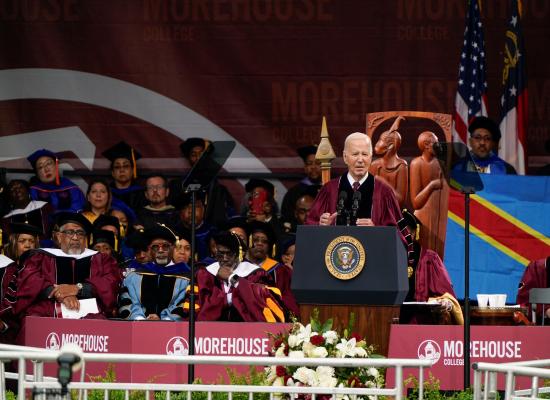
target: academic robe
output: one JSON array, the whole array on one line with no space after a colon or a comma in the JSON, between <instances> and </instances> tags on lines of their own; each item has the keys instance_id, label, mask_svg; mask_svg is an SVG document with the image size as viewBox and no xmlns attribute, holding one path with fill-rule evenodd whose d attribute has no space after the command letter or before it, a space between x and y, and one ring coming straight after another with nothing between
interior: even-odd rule
<instances>
[{"instance_id":1,"label":"academic robe","mask_svg":"<svg viewBox=\"0 0 550 400\"><path fill-rule=\"evenodd\" d=\"M49 237L50 215L54 212L53 207L48 202L32 200L23 208L13 209L2 218L2 229L9 233L9 223L24 223L32 225L41 229L43 233L40 237L40 239L44 239L45 237Z\"/></svg>"},{"instance_id":2,"label":"academic robe","mask_svg":"<svg viewBox=\"0 0 550 400\"><path fill-rule=\"evenodd\" d=\"M406 297L405 301L410 302L426 302L431 298L441 297L446 293L456 300L456 296L448 273L438 253L430 249L426 249L421 247L417 241L414 245L413 257L408 266L409 280L409 291ZM406 324L424 324L451 323L451 314L444 313L440 310L419 306L409 305L405 305L401 308L400 317L400 322Z\"/></svg>"},{"instance_id":3,"label":"academic robe","mask_svg":"<svg viewBox=\"0 0 550 400\"><path fill-rule=\"evenodd\" d=\"M16 285L18 268L16 263L12 260L0 253L0 318L7 326L0 325L0 343L15 343L15 338L19 329L18 321L13 317L13 306L15 302L17 289Z\"/></svg>"},{"instance_id":4,"label":"academic robe","mask_svg":"<svg viewBox=\"0 0 550 400\"><path fill-rule=\"evenodd\" d=\"M144 194L144 187L137 185L132 185L127 188L121 189L117 188L113 182L110 186L113 197L123 202L127 206L135 212L143 207L147 204L147 201Z\"/></svg>"},{"instance_id":5,"label":"academic robe","mask_svg":"<svg viewBox=\"0 0 550 400\"><path fill-rule=\"evenodd\" d=\"M285 322L284 309L280 304L281 300L279 289L273 287L272 279L266 272L256 265L243 260L234 271L240 278L235 288L216 277L220 266L218 262L201 269L197 273L197 282L199 293L200 310L197 317L197 321L234 321L257 322Z\"/></svg>"},{"instance_id":6,"label":"academic robe","mask_svg":"<svg viewBox=\"0 0 550 400\"><path fill-rule=\"evenodd\" d=\"M14 314L22 317L26 316L59 317L55 300L47 297L55 284L70 284L83 283L82 293L78 298L96 298L100 314L88 315L87 318L107 318L115 315L117 295L121 278L121 274L115 259L110 256L88 249L79 255L67 255L59 249L38 249L31 252L22 264L17 281L17 300L14 306Z\"/></svg>"},{"instance_id":7,"label":"academic robe","mask_svg":"<svg viewBox=\"0 0 550 400\"><path fill-rule=\"evenodd\" d=\"M448 293L456 298L454 290L448 273L441 259L437 253L430 249L420 248L420 252L418 264L413 268L414 272L410 279L414 279L414 301L426 301L430 298L434 297L438 297L446 293Z\"/></svg>"},{"instance_id":8,"label":"academic robe","mask_svg":"<svg viewBox=\"0 0 550 400\"><path fill-rule=\"evenodd\" d=\"M529 299L529 291L533 288L550 288L550 275L548 272L548 267L550 264L550 257L530 262L526 268L520 282L516 302L523 307L530 306ZM542 305L540 311L542 313Z\"/></svg>"},{"instance_id":9,"label":"academic robe","mask_svg":"<svg viewBox=\"0 0 550 400\"><path fill-rule=\"evenodd\" d=\"M295 215L294 213L295 209L296 201L301 197L313 187L321 188L320 182L312 182L307 176L297 184L288 189L288 190L283 198L281 209L281 214L283 221L288 222L295 223Z\"/></svg>"},{"instance_id":10,"label":"academic robe","mask_svg":"<svg viewBox=\"0 0 550 400\"><path fill-rule=\"evenodd\" d=\"M375 226L397 226L398 221L402 218L400 209L392 188L380 179L374 176L374 187L372 195L372 204L370 210L370 216ZM332 179L323 186L317 196L308 215L306 222L307 225L318 225L321 215L326 212L331 213L336 212L339 193L340 179L347 179L346 174L341 177ZM366 201L365 196L362 196L362 202Z\"/></svg>"},{"instance_id":11,"label":"academic robe","mask_svg":"<svg viewBox=\"0 0 550 400\"><path fill-rule=\"evenodd\" d=\"M119 317L131 320L144 320L151 314L157 314L161 320L178 321L187 318L189 306L185 307L184 302L188 288L190 277L190 270L186 263L170 263L166 267L158 266L159 268L154 270L147 268L147 264L139 267L133 271L129 272L124 280L120 298Z\"/></svg>"},{"instance_id":12,"label":"academic robe","mask_svg":"<svg viewBox=\"0 0 550 400\"><path fill-rule=\"evenodd\" d=\"M60 178L60 185L52 184L46 184L41 182L34 176L31 180L30 194L32 199L50 203L56 212L61 211L80 212L83 208L86 202L85 196L77 185L67 178Z\"/></svg>"},{"instance_id":13,"label":"academic robe","mask_svg":"<svg viewBox=\"0 0 550 400\"><path fill-rule=\"evenodd\" d=\"M299 307L291 290L292 270L286 265L268 257L260 265L264 271L271 275L276 287L281 291L282 301L287 310L294 314L298 319L300 314Z\"/></svg>"}]
</instances>

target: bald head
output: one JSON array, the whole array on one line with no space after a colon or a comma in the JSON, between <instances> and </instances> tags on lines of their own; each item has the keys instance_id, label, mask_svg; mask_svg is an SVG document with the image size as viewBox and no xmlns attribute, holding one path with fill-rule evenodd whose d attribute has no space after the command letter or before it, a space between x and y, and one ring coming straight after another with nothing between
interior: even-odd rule
<instances>
[{"instance_id":1,"label":"bald head","mask_svg":"<svg viewBox=\"0 0 550 400\"><path fill-rule=\"evenodd\" d=\"M426 150L430 150L433 152L432 148L434 143L438 143L438 139L437 137L433 132L429 131L423 131L418 137L418 148L423 152Z\"/></svg>"}]
</instances>

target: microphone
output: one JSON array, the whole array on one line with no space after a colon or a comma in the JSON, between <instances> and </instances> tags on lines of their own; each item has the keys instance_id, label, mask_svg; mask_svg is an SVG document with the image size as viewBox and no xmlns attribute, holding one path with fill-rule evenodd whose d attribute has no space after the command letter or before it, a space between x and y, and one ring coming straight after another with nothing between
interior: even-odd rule
<instances>
[{"instance_id":1,"label":"microphone","mask_svg":"<svg viewBox=\"0 0 550 400\"><path fill-rule=\"evenodd\" d=\"M362 193L358 190L353 193L352 202L352 216L354 221L355 221L357 217L357 213L359 208L360 203L362 194L360 194Z\"/></svg>"},{"instance_id":2,"label":"microphone","mask_svg":"<svg viewBox=\"0 0 550 400\"><path fill-rule=\"evenodd\" d=\"M341 215L341 214L344 209L348 194L347 193L345 190L342 190L339 194L337 206L337 215Z\"/></svg>"}]
</instances>

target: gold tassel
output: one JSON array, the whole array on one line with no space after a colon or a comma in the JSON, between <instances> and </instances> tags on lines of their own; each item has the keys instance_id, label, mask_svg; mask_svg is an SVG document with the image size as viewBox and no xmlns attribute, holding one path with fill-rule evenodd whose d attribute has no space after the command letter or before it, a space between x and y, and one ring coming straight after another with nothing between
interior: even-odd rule
<instances>
[{"instance_id":1,"label":"gold tassel","mask_svg":"<svg viewBox=\"0 0 550 400\"><path fill-rule=\"evenodd\" d=\"M118 240L116 235L114 235L114 249L117 253L118 251Z\"/></svg>"},{"instance_id":2,"label":"gold tassel","mask_svg":"<svg viewBox=\"0 0 550 400\"><path fill-rule=\"evenodd\" d=\"M252 233L249 237L249 241L248 246L250 248L254 247L253 246Z\"/></svg>"},{"instance_id":3,"label":"gold tassel","mask_svg":"<svg viewBox=\"0 0 550 400\"><path fill-rule=\"evenodd\" d=\"M276 255L276 251L277 247L276 244L273 244L272 251L272 257L274 258Z\"/></svg>"},{"instance_id":4,"label":"gold tassel","mask_svg":"<svg viewBox=\"0 0 550 400\"><path fill-rule=\"evenodd\" d=\"M415 240L418 241L420 237L420 227L418 224L416 229L415 236Z\"/></svg>"},{"instance_id":5,"label":"gold tassel","mask_svg":"<svg viewBox=\"0 0 550 400\"><path fill-rule=\"evenodd\" d=\"M163 223L159 223L157 224L163 227L169 231L175 238L176 239L175 244L176 247L180 247L180 240L179 236L175 234L173 230L168 227L168 226Z\"/></svg>"},{"instance_id":6,"label":"gold tassel","mask_svg":"<svg viewBox=\"0 0 550 400\"><path fill-rule=\"evenodd\" d=\"M120 227L120 237L123 238L126 236L126 231L125 226L121 224Z\"/></svg>"},{"instance_id":7,"label":"gold tassel","mask_svg":"<svg viewBox=\"0 0 550 400\"><path fill-rule=\"evenodd\" d=\"M236 239L239 245L238 250L238 263L241 263L243 259L243 250L239 236L235 233L234 232L230 232L232 236ZM250 236L250 241L252 237L253 236Z\"/></svg>"},{"instance_id":8,"label":"gold tassel","mask_svg":"<svg viewBox=\"0 0 550 400\"><path fill-rule=\"evenodd\" d=\"M135 156L134 150L132 147L131 151L131 155L133 166L133 178L136 179L137 177L137 168Z\"/></svg>"},{"instance_id":9,"label":"gold tassel","mask_svg":"<svg viewBox=\"0 0 550 400\"><path fill-rule=\"evenodd\" d=\"M55 170L56 175L55 180L56 178L56 185L59 186L60 184L59 167L59 161L56 157L55 161L55 165L56 171Z\"/></svg>"},{"instance_id":10,"label":"gold tassel","mask_svg":"<svg viewBox=\"0 0 550 400\"><path fill-rule=\"evenodd\" d=\"M0 229L0 248L2 248L3 244L3 232L1 228Z\"/></svg>"}]
</instances>

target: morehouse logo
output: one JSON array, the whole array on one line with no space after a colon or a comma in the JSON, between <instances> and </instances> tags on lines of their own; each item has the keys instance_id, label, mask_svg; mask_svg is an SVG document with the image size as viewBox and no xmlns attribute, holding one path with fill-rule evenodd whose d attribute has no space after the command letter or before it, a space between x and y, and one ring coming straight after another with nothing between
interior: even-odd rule
<instances>
[{"instance_id":1,"label":"morehouse logo","mask_svg":"<svg viewBox=\"0 0 550 400\"><path fill-rule=\"evenodd\" d=\"M54 332L52 332L47 336L45 344L45 348L51 350L59 350L61 346L60 345L61 343L60 338L58 334Z\"/></svg>"},{"instance_id":2,"label":"morehouse logo","mask_svg":"<svg viewBox=\"0 0 550 400\"><path fill-rule=\"evenodd\" d=\"M171 338L166 345L166 355L174 355L179 356L188 355L189 351L189 345L186 339L180 336L176 336Z\"/></svg>"},{"instance_id":3,"label":"morehouse logo","mask_svg":"<svg viewBox=\"0 0 550 400\"><path fill-rule=\"evenodd\" d=\"M419 359L427 359L432 360L434 365L438 362L441 356L441 350L439 344L433 340L428 339L424 341L418 346L417 353Z\"/></svg>"}]
</instances>

